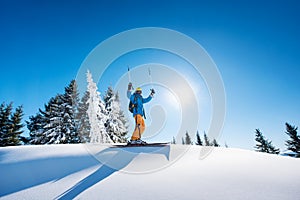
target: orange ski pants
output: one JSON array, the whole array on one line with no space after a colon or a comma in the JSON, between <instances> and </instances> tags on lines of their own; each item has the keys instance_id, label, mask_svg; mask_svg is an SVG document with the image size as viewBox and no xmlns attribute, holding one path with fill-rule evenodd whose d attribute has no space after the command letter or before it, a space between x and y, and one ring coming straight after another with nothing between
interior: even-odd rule
<instances>
[{"instance_id":1,"label":"orange ski pants","mask_svg":"<svg viewBox=\"0 0 300 200\"><path fill-rule=\"evenodd\" d=\"M143 117L139 114L138 114L134 116L135 120L135 129L132 135L131 140L136 140L141 139L141 135L142 135L145 129L145 123Z\"/></svg>"}]
</instances>

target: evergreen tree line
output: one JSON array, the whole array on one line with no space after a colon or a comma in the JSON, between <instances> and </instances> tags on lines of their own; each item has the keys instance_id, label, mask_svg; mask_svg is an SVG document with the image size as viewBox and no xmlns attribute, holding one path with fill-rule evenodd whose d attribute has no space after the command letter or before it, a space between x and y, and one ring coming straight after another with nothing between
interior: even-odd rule
<instances>
[{"instance_id":1,"label":"evergreen tree line","mask_svg":"<svg viewBox=\"0 0 300 200\"><path fill-rule=\"evenodd\" d=\"M196 136L196 140L195 144L197 145L204 146L210 146L219 147L220 145L218 144L216 139L210 140L205 132L204 133L204 137L203 135L204 140L203 142L200 136L199 131L197 131ZM187 131L184 138L183 136L181 140L181 144L186 145L193 145L194 143L191 138L191 137ZM176 140L174 136L171 142L172 144L176 144ZM226 146L227 148L227 145Z\"/></svg>"},{"instance_id":2,"label":"evergreen tree line","mask_svg":"<svg viewBox=\"0 0 300 200\"><path fill-rule=\"evenodd\" d=\"M22 124L23 110L21 105L12 113L12 103L8 104L2 103L0 107L0 146L7 146L25 144L56 144L75 143L98 142L102 143L109 142L126 142L127 126L127 122L123 112L120 107L119 96L110 86L102 99L96 85L93 81L91 73L87 71L87 89L81 99L80 99L76 81L73 79L65 89L63 94L58 94L50 99L43 109L40 109L36 115L30 116L26 124L29 131L29 137L22 137L24 124Z\"/></svg>"},{"instance_id":3,"label":"evergreen tree line","mask_svg":"<svg viewBox=\"0 0 300 200\"><path fill-rule=\"evenodd\" d=\"M289 139L285 141L285 145L287 146L287 150L289 150L293 152L295 156L296 157L300 158L300 135L297 134L298 127L293 126L288 123L286 123L286 132L285 132L289 137ZM270 140L266 139L262 132L258 129L256 129L255 132L255 139L256 143L255 147L256 151L261 152L263 152L273 154L278 154L280 153L280 149L275 147ZM213 146L218 147L220 146L216 140L217 139L210 140L205 132L203 136L203 140L202 140L198 131L197 130L196 136L196 140L195 144L197 145L206 146ZM181 140L181 144L186 145L192 145L193 143L190 136L188 132L187 131L185 135ZM172 144L176 144L177 143L175 138L174 136L171 142ZM226 149L228 146L226 143L225 145Z\"/></svg>"},{"instance_id":4,"label":"evergreen tree line","mask_svg":"<svg viewBox=\"0 0 300 200\"><path fill-rule=\"evenodd\" d=\"M47 104L44 105L44 109L40 109L36 115L30 116L26 124L29 131L29 137L22 136L24 124L22 124L22 119L24 115L22 106L18 106L14 111L12 102L8 104L4 103L0 104L0 146L9 146L25 144L47 144L76 143L97 142L101 143L122 142L127 142L127 122L123 112L120 107L119 95L109 86L102 99L97 87L92 78L92 75L88 70L87 75L87 89L80 100L76 81L73 79L65 89L63 94L58 94L50 99ZM295 153L296 157L300 157L300 136L297 132L298 128L286 123L286 133L290 138L285 142L287 149ZM255 147L256 151L275 154L279 154L280 150L273 145L263 134L259 129L255 129L255 140L257 143ZM195 144L205 146L220 146L215 139L211 141L204 131L203 140L197 130ZM184 138L183 136L181 143L187 145L194 144L188 132L187 131ZM174 136L171 143L176 144Z\"/></svg>"},{"instance_id":5,"label":"evergreen tree line","mask_svg":"<svg viewBox=\"0 0 300 200\"><path fill-rule=\"evenodd\" d=\"M285 145L287 146L287 150L294 152L296 157L300 157L300 135L298 135L297 131L298 127L293 126L288 123L286 123L286 132L285 132L289 137L289 139L285 141ZM255 132L255 139L256 143L255 147L256 151L260 152L264 152L274 154L278 154L280 153L280 149L275 147L272 143L273 142L266 139L262 132L258 129L256 129Z\"/></svg>"}]
</instances>

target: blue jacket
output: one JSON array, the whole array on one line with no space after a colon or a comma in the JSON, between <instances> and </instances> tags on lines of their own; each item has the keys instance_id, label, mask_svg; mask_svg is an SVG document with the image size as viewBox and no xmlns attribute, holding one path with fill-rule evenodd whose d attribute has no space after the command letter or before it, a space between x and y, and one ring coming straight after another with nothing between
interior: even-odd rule
<instances>
[{"instance_id":1,"label":"blue jacket","mask_svg":"<svg viewBox=\"0 0 300 200\"><path fill-rule=\"evenodd\" d=\"M132 103L137 104L137 108L134 108L133 111L133 116L134 116L138 114L139 114L145 117L144 114L144 110L143 105L144 103L148 103L151 99L152 101L152 97L150 94L147 98L143 98L141 94L137 94L135 93L131 94L131 91L127 91L127 96L130 100ZM136 102L135 100L136 98Z\"/></svg>"}]
</instances>

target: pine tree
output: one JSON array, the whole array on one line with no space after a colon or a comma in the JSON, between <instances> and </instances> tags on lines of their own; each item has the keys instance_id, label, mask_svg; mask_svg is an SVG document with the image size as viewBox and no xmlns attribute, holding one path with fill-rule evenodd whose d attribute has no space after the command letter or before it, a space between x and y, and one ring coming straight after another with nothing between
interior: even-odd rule
<instances>
[{"instance_id":1,"label":"pine tree","mask_svg":"<svg viewBox=\"0 0 300 200\"><path fill-rule=\"evenodd\" d=\"M221 146L217 143L216 139L213 139L213 141L211 145L212 146L217 147Z\"/></svg>"},{"instance_id":2,"label":"pine tree","mask_svg":"<svg viewBox=\"0 0 300 200\"><path fill-rule=\"evenodd\" d=\"M11 103L8 105L7 105L3 102L0 106L0 146L6 146L7 144L7 137L9 130L10 121L10 117L12 110L12 103Z\"/></svg>"},{"instance_id":3,"label":"pine tree","mask_svg":"<svg viewBox=\"0 0 300 200\"><path fill-rule=\"evenodd\" d=\"M84 143L89 142L90 126L89 120L87 112L89 106L88 101L88 100L90 97L90 95L88 91L87 90L79 103L78 110L77 118L78 120L78 132L80 139L81 142Z\"/></svg>"},{"instance_id":4,"label":"pine tree","mask_svg":"<svg viewBox=\"0 0 300 200\"><path fill-rule=\"evenodd\" d=\"M127 121L125 117L124 113L121 109L120 105L119 96L117 92L116 94L110 86L106 92L104 99L105 106L107 113L108 117L105 124L106 126L106 130L112 141L116 143L120 143L128 141L126 136L128 131L127 130Z\"/></svg>"},{"instance_id":5,"label":"pine tree","mask_svg":"<svg viewBox=\"0 0 300 200\"><path fill-rule=\"evenodd\" d=\"M257 143L255 147L257 150L257 151L261 152L265 152L269 151L267 149L267 143L263 135L262 134L259 129L256 129L255 139Z\"/></svg>"},{"instance_id":6,"label":"pine tree","mask_svg":"<svg viewBox=\"0 0 300 200\"><path fill-rule=\"evenodd\" d=\"M208 137L204 131L204 140L205 146L211 146L211 144Z\"/></svg>"},{"instance_id":7,"label":"pine tree","mask_svg":"<svg viewBox=\"0 0 300 200\"><path fill-rule=\"evenodd\" d=\"M80 142L80 138L78 134L78 126L77 111L79 95L77 89L77 85L75 80L72 80L69 85L65 89L64 94L58 94L54 97L50 99L48 103L45 106L44 110L39 109L39 113L35 116L31 116L27 122L27 127L30 132L29 144L45 144L78 143Z\"/></svg>"},{"instance_id":8,"label":"pine tree","mask_svg":"<svg viewBox=\"0 0 300 200\"><path fill-rule=\"evenodd\" d=\"M15 112L11 115L10 124L10 128L8 133L7 144L9 146L21 145L20 144L20 137L23 132L22 128L25 126L22 124L23 110L22 106L20 106L16 108Z\"/></svg>"},{"instance_id":9,"label":"pine tree","mask_svg":"<svg viewBox=\"0 0 300 200\"><path fill-rule=\"evenodd\" d=\"M108 112L110 112L112 108L111 105L113 101L112 99L115 95L115 94L111 86L110 86L105 93L104 99L105 107Z\"/></svg>"},{"instance_id":10,"label":"pine tree","mask_svg":"<svg viewBox=\"0 0 300 200\"><path fill-rule=\"evenodd\" d=\"M11 146L20 145L20 138L22 133L24 132L20 129L22 129L24 125L22 123L23 111L22 106L17 107L14 113L12 113L13 106L12 103L11 103L7 105L3 102L0 106L0 146Z\"/></svg>"},{"instance_id":11,"label":"pine tree","mask_svg":"<svg viewBox=\"0 0 300 200\"><path fill-rule=\"evenodd\" d=\"M29 121L26 121L27 127L30 133L29 132L28 144L44 144L46 143L44 133L43 135L44 130L44 126L46 126L46 122L45 119L41 113L41 110L39 113L34 116L30 116L29 119Z\"/></svg>"},{"instance_id":12,"label":"pine tree","mask_svg":"<svg viewBox=\"0 0 300 200\"><path fill-rule=\"evenodd\" d=\"M198 131L197 130L196 138L197 140L196 145L198 145L202 146L203 144L203 143L200 136Z\"/></svg>"},{"instance_id":13,"label":"pine tree","mask_svg":"<svg viewBox=\"0 0 300 200\"><path fill-rule=\"evenodd\" d=\"M290 150L296 153L298 158L299 156L300 158L300 137L297 132L298 127L293 126L287 123L286 124L286 133L290 138L290 139L286 141L286 145L288 150Z\"/></svg>"},{"instance_id":14,"label":"pine tree","mask_svg":"<svg viewBox=\"0 0 300 200\"><path fill-rule=\"evenodd\" d=\"M63 117L63 131L66 135L67 139L67 143L79 143L81 142L80 137L78 134L78 124L79 124L77 116L78 110L77 112L79 101L79 94L77 88L77 84L75 80L72 80L69 85L65 88L65 93L61 96L63 103L62 107Z\"/></svg>"},{"instance_id":15,"label":"pine tree","mask_svg":"<svg viewBox=\"0 0 300 200\"><path fill-rule=\"evenodd\" d=\"M87 75L87 83L88 81L87 91L89 92L90 96L87 102L88 102L88 109L87 111L89 119L90 127L90 142L95 143L110 143L112 142L106 130L105 124L107 120L107 115L104 102L100 99L100 94L97 87L92 78L92 75L88 70Z\"/></svg>"},{"instance_id":16,"label":"pine tree","mask_svg":"<svg viewBox=\"0 0 300 200\"><path fill-rule=\"evenodd\" d=\"M44 106L44 110L39 109L39 113L35 116L31 116L27 122L27 126L30 132L30 137L29 144L59 144L63 143L63 144L68 142L68 137L64 129L64 104L63 99L61 94L57 94L56 96L51 98L48 103Z\"/></svg>"},{"instance_id":17,"label":"pine tree","mask_svg":"<svg viewBox=\"0 0 300 200\"><path fill-rule=\"evenodd\" d=\"M257 143L255 147L259 152L264 152L274 154L278 154L280 152L279 149L278 149L273 146L271 141L269 141L266 139L265 138L259 129L256 129L256 133L255 137L256 137L255 139Z\"/></svg>"},{"instance_id":18,"label":"pine tree","mask_svg":"<svg viewBox=\"0 0 300 200\"><path fill-rule=\"evenodd\" d=\"M185 140L182 136L182 145L185 145Z\"/></svg>"},{"instance_id":19,"label":"pine tree","mask_svg":"<svg viewBox=\"0 0 300 200\"><path fill-rule=\"evenodd\" d=\"M34 144L38 145L39 144L52 144L48 141L54 142L55 141L51 140L51 136L55 136L57 134L53 133L50 137L49 134L49 130L51 127L55 128L55 124L53 125L50 119L58 115L54 113L56 109L57 111L58 105L57 106L56 103L60 97L57 95L56 97L52 97L48 102L48 103L44 105L44 110L40 109L39 108L39 112L34 116L30 116L28 121L26 121L28 130L30 131L29 136L29 144ZM55 142L58 143L60 142Z\"/></svg>"},{"instance_id":20,"label":"pine tree","mask_svg":"<svg viewBox=\"0 0 300 200\"><path fill-rule=\"evenodd\" d=\"M172 144L176 144L176 140L174 136L173 137L171 143Z\"/></svg>"},{"instance_id":21,"label":"pine tree","mask_svg":"<svg viewBox=\"0 0 300 200\"><path fill-rule=\"evenodd\" d=\"M225 142L225 148L229 148L228 144Z\"/></svg>"},{"instance_id":22,"label":"pine tree","mask_svg":"<svg viewBox=\"0 0 300 200\"><path fill-rule=\"evenodd\" d=\"M186 132L185 137L185 144L187 145L191 145L192 143L190 135L189 136L188 132Z\"/></svg>"},{"instance_id":23,"label":"pine tree","mask_svg":"<svg viewBox=\"0 0 300 200\"><path fill-rule=\"evenodd\" d=\"M275 148L277 147L273 146L272 141L268 141L268 145L269 153L274 154L279 154L280 152L279 148Z\"/></svg>"},{"instance_id":24,"label":"pine tree","mask_svg":"<svg viewBox=\"0 0 300 200\"><path fill-rule=\"evenodd\" d=\"M69 135L71 130L67 128L69 127L65 127L65 121L70 116L65 116L69 114L65 112L65 103L61 94L58 94L53 98L49 101L48 108L42 113L46 119L47 124L43 127L44 129L43 135L45 136L45 140L46 144L64 144L68 143Z\"/></svg>"}]
</instances>

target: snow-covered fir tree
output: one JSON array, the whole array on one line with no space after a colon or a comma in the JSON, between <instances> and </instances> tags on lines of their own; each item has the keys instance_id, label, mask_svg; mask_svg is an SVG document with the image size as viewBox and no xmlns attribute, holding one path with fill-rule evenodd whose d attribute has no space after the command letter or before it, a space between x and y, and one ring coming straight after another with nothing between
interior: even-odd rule
<instances>
[{"instance_id":1,"label":"snow-covered fir tree","mask_svg":"<svg viewBox=\"0 0 300 200\"><path fill-rule=\"evenodd\" d=\"M27 126L30 132L30 136L29 141L30 144L49 144L72 143L80 143L80 138L78 137L76 116L78 101L78 97L77 86L75 80L72 80L69 85L65 89L64 94L58 94L54 97L49 100L48 104L46 104L44 110L39 109L39 113L35 116L31 116L27 122Z\"/></svg>"},{"instance_id":2,"label":"snow-covered fir tree","mask_svg":"<svg viewBox=\"0 0 300 200\"><path fill-rule=\"evenodd\" d=\"M77 88L77 84L75 80L72 80L69 85L65 88L65 93L61 96L63 101L63 122L63 131L66 133L67 137L67 143L81 143L80 138L78 134L78 120L77 116L78 110L77 112L79 101L79 94Z\"/></svg>"},{"instance_id":3,"label":"snow-covered fir tree","mask_svg":"<svg viewBox=\"0 0 300 200\"><path fill-rule=\"evenodd\" d=\"M30 131L28 140L29 140L28 144L50 144L49 140L52 141L51 136L47 135L47 132L52 127L56 128L54 123L53 125L50 119L56 117L57 119L57 110L59 106L57 103L61 99L59 94L50 99L47 104L44 105L44 110L40 109L39 108L39 112L34 116L30 116L28 121L26 121L28 130Z\"/></svg>"},{"instance_id":4,"label":"snow-covered fir tree","mask_svg":"<svg viewBox=\"0 0 300 200\"><path fill-rule=\"evenodd\" d=\"M78 120L78 132L80 139L80 140L82 143L86 143L90 141L90 136L89 138L90 130L90 126L89 119L87 111L89 106L88 100L90 96L89 92L87 90L81 99L81 101L79 102L77 118Z\"/></svg>"},{"instance_id":5,"label":"snow-covered fir tree","mask_svg":"<svg viewBox=\"0 0 300 200\"><path fill-rule=\"evenodd\" d=\"M21 143L20 138L23 131L22 129L24 125L22 123L23 111L22 106L17 107L13 113L12 111L13 107L11 103L7 105L3 102L0 106L0 146L11 146L20 145Z\"/></svg>"},{"instance_id":6,"label":"snow-covered fir tree","mask_svg":"<svg viewBox=\"0 0 300 200\"><path fill-rule=\"evenodd\" d=\"M20 106L16 108L14 113L11 116L10 125L8 141L7 141L9 146L19 145L21 144L20 137L23 132L22 128L25 126L22 124L23 110L22 106Z\"/></svg>"},{"instance_id":7,"label":"snow-covered fir tree","mask_svg":"<svg viewBox=\"0 0 300 200\"><path fill-rule=\"evenodd\" d=\"M45 137L43 133L44 133L44 126L46 126L46 122L45 118L41 113L43 112L40 110L41 111L34 116L30 116L29 118L29 121L26 121L27 125L27 127L30 133L29 132L28 144L45 144Z\"/></svg>"},{"instance_id":8,"label":"snow-covered fir tree","mask_svg":"<svg viewBox=\"0 0 300 200\"><path fill-rule=\"evenodd\" d=\"M103 99L104 99L105 106L106 110L110 111L108 110L111 109L112 98L113 98L115 94L113 93L115 93L112 88L111 86L109 87L108 87L107 91L106 91Z\"/></svg>"},{"instance_id":9,"label":"snow-covered fir tree","mask_svg":"<svg viewBox=\"0 0 300 200\"><path fill-rule=\"evenodd\" d=\"M89 120L90 126L90 142L93 143L110 143L112 142L106 130L105 124L107 120L107 115L104 102L101 100L96 83L95 84L92 78L92 75L88 70L87 75L87 91L88 91L90 95L88 101L88 107L87 112Z\"/></svg>"},{"instance_id":10,"label":"snow-covered fir tree","mask_svg":"<svg viewBox=\"0 0 300 200\"><path fill-rule=\"evenodd\" d=\"M46 124L43 128L43 132L44 142L47 144L64 144L68 142L68 134L71 132L65 132L67 128L64 128L64 115L65 117L64 108L65 107L61 93L52 98L50 100L48 106L45 111L42 112L46 120Z\"/></svg>"},{"instance_id":11,"label":"snow-covered fir tree","mask_svg":"<svg viewBox=\"0 0 300 200\"><path fill-rule=\"evenodd\" d=\"M108 117L105 124L107 132L113 142L118 143L126 142L127 141L127 137L126 136L128 131L127 130L127 122L124 113L121 108L120 106L119 95L113 91L112 87L108 87L108 89L104 97L105 106L107 113L107 117Z\"/></svg>"},{"instance_id":12,"label":"snow-covered fir tree","mask_svg":"<svg viewBox=\"0 0 300 200\"><path fill-rule=\"evenodd\" d=\"M12 110L12 103L11 103L8 105L7 105L3 102L0 106L0 146L6 146L6 138L8 134L9 130L10 122L10 117Z\"/></svg>"}]
</instances>

